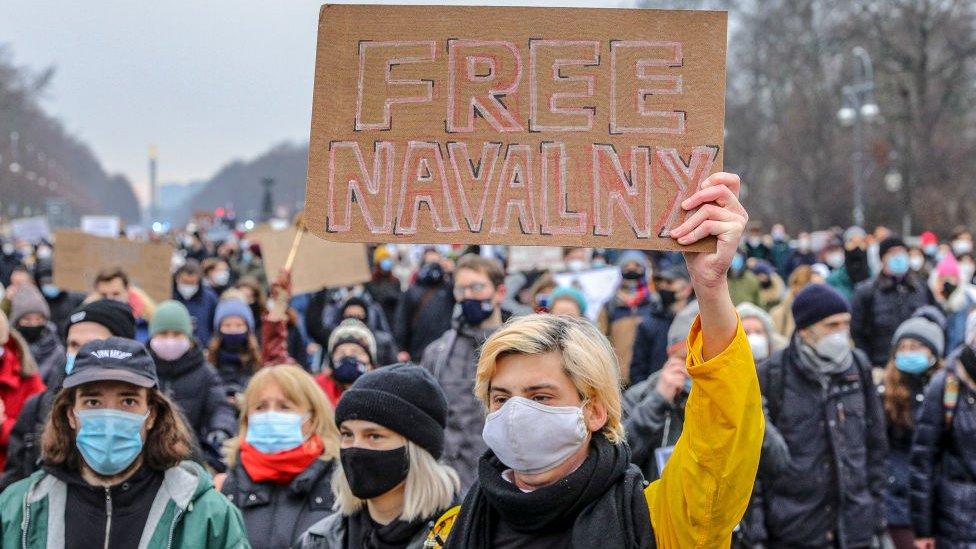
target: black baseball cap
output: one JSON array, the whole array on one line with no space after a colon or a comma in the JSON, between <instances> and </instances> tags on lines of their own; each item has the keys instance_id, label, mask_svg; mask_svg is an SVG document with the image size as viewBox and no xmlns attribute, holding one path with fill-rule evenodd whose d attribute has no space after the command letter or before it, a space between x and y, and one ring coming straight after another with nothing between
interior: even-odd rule
<instances>
[{"instance_id":1,"label":"black baseball cap","mask_svg":"<svg viewBox=\"0 0 976 549\"><path fill-rule=\"evenodd\" d=\"M72 370L67 375L62 385L65 389L96 381L120 381L143 387L149 388L157 386L158 379L154 362L144 346L137 341L119 337L112 337L102 340L94 340L84 345L77 353Z\"/></svg>"}]
</instances>

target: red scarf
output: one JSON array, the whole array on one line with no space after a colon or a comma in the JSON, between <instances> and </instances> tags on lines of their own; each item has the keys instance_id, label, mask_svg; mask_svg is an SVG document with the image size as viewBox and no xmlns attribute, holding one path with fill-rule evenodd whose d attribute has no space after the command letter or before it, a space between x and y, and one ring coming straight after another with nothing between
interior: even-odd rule
<instances>
[{"instance_id":1,"label":"red scarf","mask_svg":"<svg viewBox=\"0 0 976 549\"><path fill-rule=\"evenodd\" d=\"M268 481L278 484L288 484L324 453L324 447L319 435L313 435L304 444L292 449L270 454L264 454L243 440L240 446L240 461L245 470L254 482L259 483Z\"/></svg>"}]
</instances>

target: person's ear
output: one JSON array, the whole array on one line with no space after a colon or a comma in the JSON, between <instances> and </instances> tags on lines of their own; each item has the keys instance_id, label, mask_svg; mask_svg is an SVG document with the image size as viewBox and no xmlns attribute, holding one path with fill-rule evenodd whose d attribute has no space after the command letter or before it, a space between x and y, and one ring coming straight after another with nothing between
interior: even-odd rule
<instances>
[{"instance_id":1,"label":"person's ear","mask_svg":"<svg viewBox=\"0 0 976 549\"><path fill-rule=\"evenodd\" d=\"M496 302L501 303L505 298L507 294L506 286L503 284L497 286L495 292Z\"/></svg>"},{"instance_id":2,"label":"person's ear","mask_svg":"<svg viewBox=\"0 0 976 549\"><path fill-rule=\"evenodd\" d=\"M592 433L600 432L606 425L608 420L608 414L606 406L600 400L590 400L584 408L584 417L588 430Z\"/></svg>"},{"instance_id":3,"label":"person's ear","mask_svg":"<svg viewBox=\"0 0 976 549\"><path fill-rule=\"evenodd\" d=\"M146 432L150 431L154 426L157 415L157 411L158 407L152 403L152 400L150 400L149 407L149 414L146 420L145 424L145 428Z\"/></svg>"},{"instance_id":4,"label":"person's ear","mask_svg":"<svg viewBox=\"0 0 976 549\"><path fill-rule=\"evenodd\" d=\"M66 417L69 425L76 433L79 429L78 419L77 418L72 407L66 410Z\"/></svg>"}]
</instances>

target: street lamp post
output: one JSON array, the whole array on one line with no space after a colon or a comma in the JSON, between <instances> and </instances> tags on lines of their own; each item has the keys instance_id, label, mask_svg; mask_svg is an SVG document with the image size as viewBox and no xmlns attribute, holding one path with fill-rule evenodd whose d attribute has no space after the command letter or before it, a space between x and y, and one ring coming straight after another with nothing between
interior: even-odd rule
<instances>
[{"instance_id":1,"label":"street lamp post","mask_svg":"<svg viewBox=\"0 0 976 549\"><path fill-rule=\"evenodd\" d=\"M843 127L852 127L854 147L852 153L853 185L853 224L862 227L865 221L863 194L864 160L864 125L872 123L879 118L880 112L873 95L874 91L873 66L869 53L859 46L851 50L855 61L854 81L842 87L844 106L837 112L838 120Z\"/></svg>"}]
</instances>

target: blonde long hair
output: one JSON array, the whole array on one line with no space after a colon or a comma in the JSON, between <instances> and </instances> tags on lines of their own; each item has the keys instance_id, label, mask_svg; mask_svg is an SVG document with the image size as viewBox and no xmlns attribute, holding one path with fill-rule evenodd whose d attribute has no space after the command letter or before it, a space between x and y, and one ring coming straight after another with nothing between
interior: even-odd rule
<instances>
[{"instance_id":1,"label":"blonde long hair","mask_svg":"<svg viewBox=\"0 0 976 549\"><path fill-rule=\"evenodd\" d=\"M405 445L410 466L404 484L404 504L399 519L407 522L428 518L450 507L460 489L459 477L453 468L440 463L426 450L408 440ZM363 508L364 500L358 498L352 493L340 462L333 473L332 488L335 498L335 510L346 516L351 516Z\"/></svg>"},{"instance_id":2,"label":"blonde long hair","mask_svg":"<svg viewBox=\"0 0 976 549\"><path fill-rule=\"evenodd\" d=\"M286 397L297 405L308 409L313 434L318 434L325 448L320 459L327 461L336 457L339 444L339 433L335 424L334 411L327 401L324 393L311 375L295 365L276 365L262 368L252 377L242 397L238 436L228 441L225 447L229 466L235 465L241 442L246 438L248 422L248 410L266 384L272 382L278 385Z\"/></svg>"},{"instance_id":3,"label":"blonde long hair","mask_svg":"<svg viewBox=\"0 0 976 549\"><path fill-rule=\"evenodd\" d=\"M489 404L490 383L499 359L511 354L528 355L539 355L556 352L561 355L564 370L575 385L581 399L588 402L598 402L606 408L608 418L606 424L601 431L611 443L620 443L626 438L622 423L621 388L617 358L609 341L594 325L585 319L562 316L534 314L512 319L490 337L483 345L477 368L475 383L475 394L487 408Z\"/></svg>"}]
</instances>

